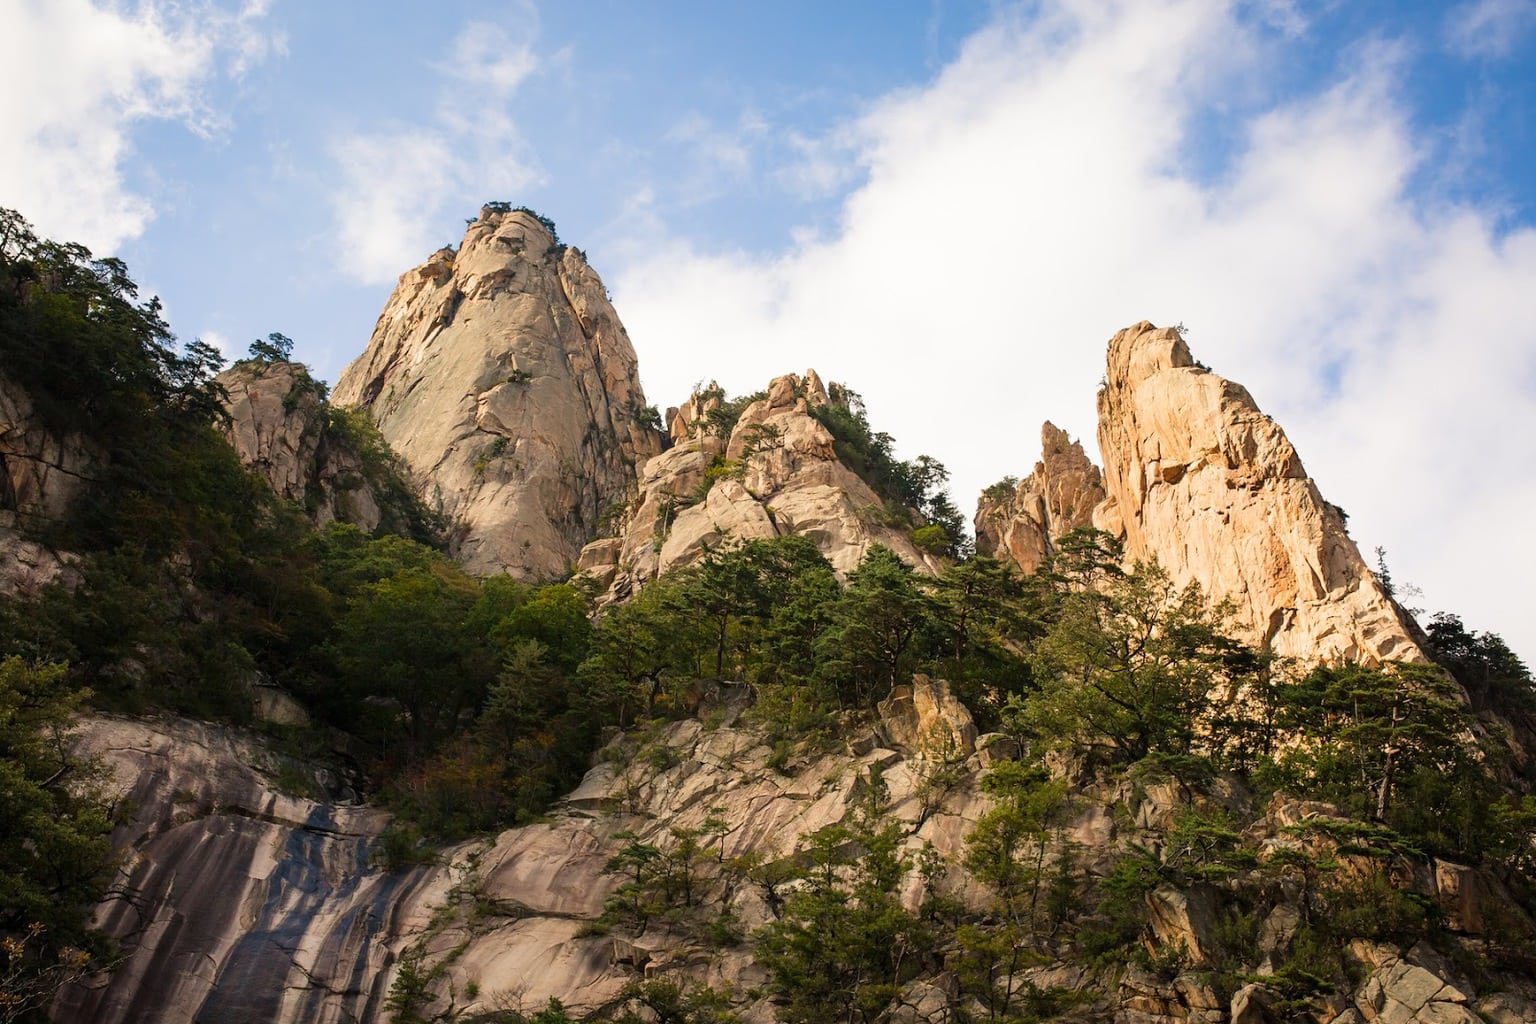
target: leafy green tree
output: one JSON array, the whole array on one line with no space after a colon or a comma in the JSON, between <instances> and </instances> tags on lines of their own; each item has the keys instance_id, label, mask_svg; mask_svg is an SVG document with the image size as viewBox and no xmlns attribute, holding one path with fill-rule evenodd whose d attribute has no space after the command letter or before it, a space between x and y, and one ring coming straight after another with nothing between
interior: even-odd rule
<instances>
[{"instance_id":1,"label":"leafy green tree","mask_svg":"<svg viewBox=\"0 0 1536 1024\"><path fill-rule=\"evenodd\" d=\"M1458 616L1442 612L1435 615L1427 628L1429 652L1436 662L1449 671L1466 691L1475 710L1491 709L1530 717L1536 713L1536 682L1527 666L1513 653L1499 636L1486 632L1478 633L1467 629Z\"/></svg>"},{"instance_id":2,"label":"leafy green tree","mask_svg":"<svg viewBox=\"0 0 1536 1024\"><path fill-rule=\"evenodd\" d=\"M956 934L958 953L955 965L963 990L979 999L992 1019L1012 1019L1022 1002L1035 993L1021 978L1024 968L1045 960L1045 941L1062 922L1051 899L1052 872L1070 864L1069 852L1058 834L1072 807L1064 780L1052 780L1042 768L1017 762L1000 762L984 777L982 787L998 801L992 810L983 815L966 839L965 866L992 894L987 926L963 926Z\"/></svg>"},{"instance_id":3,"label":"leafy green tree","mask_svg":"<svg viewBox=\"0 0 1536 1024\"><path fill-rule=\"evenodd\" d=\"M783 1019L815 1024L876 1021L905 983L919 973L932 951L935 937L920 919L903 908L897 890L910 865L900 852L901 828L884 814L887 792L878 775L870 778L866 797L847 825L833 826L811 836L799 887L785 898L783 916L758 932L758 959L772 974L774 990L784 1002Z\"/></svg>"},{"instance_id":4,"label":"leafy green tree","mask_svg":"<svg viewBox=\"0 0 1536 1024\"><path fill-rule=\"evenodd\" d=\"M932 604L912 568L882 544L871 545L859 567L852 572L836 606L834 626L824 636L821 643L825 670L836 681L842 701L854 707L870 706L879 692L908 682L921 653L924 633L932 621Z\"/></svg>"},{"instance_id":5,"label":"leafy green tree","mask_svg":"<svg viewBox=\"0 0 1536 1024\"><path fill-rule=\"evenodd\" d=\"M474 584L457 569L442 564L429 568L409 568L359 588L338 621L334 648L349 699L361 704L372 696L396 703L408 747L404 753L423 753L446 731L456 727L462 714L477 707L490 680L465 670L473 652L473 641L462 627L475 597ZM387 704L377 706L371 731L377 743L385 747L393 730Z\"/></svg>"},{"instance_id":6,"label":"leafy green tree","mask_svg":"<svg viewBox=\"0 0 1536 1024\"><path fill-rule=\"evenodd\" d=\"M1220 616L1211 610L1197 584L1178 589L1159 565L1142 563L1126 576L1114 580L1106 592L1076 591L1065 596L1059 618L1035 650L1036 673L1042 689L1027 707L1035 734L1058 745L1085 747L1110 763L1131 765L1153 753L1184 755L1195 747L1198 725L1209 711L1212 688L1231 681L1226 677L1226 657L1236 646L1220 632Z\"/></svg>"},{"instance_id":7,"label":"leafy green tree","mask_svg":"<svg viewBox=\"0 0 1536 1024\"><path fill-rule=\"evenodd\" d=\"M256 360L268 363L291 361L293 346L292 339L280 333L273 332L269 334L265 340L258 339L249 344L248 357L252 360Z\"/></svg>"},{"instance_id":8,"label":"leafy green tree","mask_svg":"<svg viewBox=\"0 0 1536 1024\"><path fill-rule=\"evenodd\" d=\"M58 986L78 974L103 947L99 936L88 928L89 914L103 897L114 865L108 803L100 788L104 776L100 766L72 755L66 737L70 717L82 707L89 694L69 687L63 665L30 665L15 657L0 658L0 1015L9 1020L45 1006Z\"/></svg>"},{"instance_id":9,"label":"leafy green tree","mask_svg":"<svg viewBox=\"0 0 1536 1024\"><path fill-rule=\"evenodd\" d=\"M1399 793L1412 780L1428 781L1421 772L1471 783L1482 774L1470 737L1468 712L1460 702L1454 685L1440 670L1428 666L1398 665L1382 669L1346 665L1319 667L1298 682L1280 687L1281 728L1304 739L1277 760L1284 777L1304 792L1337 802L1351 813L1384 824L1395 820ZM1403 809L1411 814L1435 813L1435 809L1419 806Z\"/></svg>"}]
</instances>

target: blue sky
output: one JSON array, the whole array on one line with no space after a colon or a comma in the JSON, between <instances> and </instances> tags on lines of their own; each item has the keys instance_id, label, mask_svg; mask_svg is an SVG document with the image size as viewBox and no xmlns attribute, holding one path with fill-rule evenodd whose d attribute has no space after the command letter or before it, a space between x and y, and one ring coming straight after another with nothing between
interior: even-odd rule
<instances>
[{"instance_id":1,"label":"blue sky","mask_svg":"<svg viewBox=\"0 0 1536 1024\"><path fill-rule=\"evenodd\" d=\"M1524 529L1536 498L1536 0L1405 3L1287 0L1040 0L1036 2L478 3L0 0L0 204L18 207L45 233L122 255L183 337L213 339L238 356L251 339L278 330L328 379L362 349L396 275L457 238L482 201L500 198L544 211L602 273L636 344L647 394L660 407L678 403L701 377L742 392L809 365L860 390L878 427L949 464L963 509L984 484L1031 469L1046 417L1093 445L1093 397L1108 336L1135 319L1186 323L1194 355L1241 383L1285 426L1326 496L1347 509L1361 549L1385 546L1397 580L1422 587L1425 608L1454 610L1536 658L1528 581L1536 577L1536 550Z\"/></svg>"}]
</instances>

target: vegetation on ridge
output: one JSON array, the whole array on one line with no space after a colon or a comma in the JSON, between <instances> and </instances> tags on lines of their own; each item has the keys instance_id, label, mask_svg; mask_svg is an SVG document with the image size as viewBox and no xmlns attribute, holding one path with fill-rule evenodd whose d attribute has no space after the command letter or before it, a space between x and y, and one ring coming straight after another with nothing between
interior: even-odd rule
<instances>
[{"instance_id":1,"label":"vegetation on ridge","mask_svg":"<svg viewBox=\"0 0 1536 1024\"><path fill-rule=\"evenodd\" d=\"M80 555L77 582L0 605L0 1004L9 1017L35 1016L54 986L111 954L85 923L112 869L99 769L70 755L63 726L77 709L171 710L248 724L253 684L273 681L301 699L317 722L310 730L275 730L277 742L350 751L352 777L400 814L384 846L387 868L430 858L430 845L533 819L578 779L608 729L639 736L697 712L712 688L731 683L750 691L749 723L773 745L771 768L791 773L874 719L877 703L920 672L944 679L996 743L980 785L990 799L956 863L909 847L878 771L860 780L861 802L839 826L803 838L803 856L774 864L726 858L720 816L647 842L630 835L609 866L618 881L600 927L637 933L659 922L704 944L747 947L765 968L785 1020L875 1022L913 981L947 974L958 1009L1004 1022L1052 1019L1085 998L1028 974L1043 963L1197 979L1223 997L1261 977L1282 1012L1299 1014L1350 982L1349 942L1438 943L1471 972L1526 972L1536 965L1536 770L1503 730L1530 728L1536 696L1530 673L1500 640L1443 615L1428 627L1430 650L1453 676L1428 666L1292 668L1231 638L1223 610L1150 563L1125 569L1113 539L1087 530L1061 540L1056 557L1031 577L977 555L925 577L879 545L842 581L809 539L791 536L717 549L597 615L581 585L472 578L428 543L334 524L318 532L242 467L217 432L216 356L191 346L178 354L154 303L139 304L122 265L34 238L17 216L0 217L0 363L52 428L100 445L106 468L51 539ZM852 399L824 418L845 459L879 492L949 530L936 462L900 463ZM1477 944L1457 942L1423 880L1431 857L1474 869L1496 893ZM615 1017L723 1024L731 1013L721 994L666 978L635 978ZM1172 892L1201 902L1214 925L1207 950L1153 942L1152 903ZM405 958L389 1005L397 1020L426 1019L434 968ZM760 891L774 919L752 935L733 916L732 893ZM1092 850L1073 837L1090 806L1124 837ZM933 801L972 770L940 755L926 768ZM280 334L252 347L253 360L288 359ZM668 750L616 743L665 772ZM968 903L945 880L963 871L977 884ZM36 354L60 351L79 364L73 377ZM524 1019L553 1024L569 1018L557 1003ZM1291 916L1287 939L1274 942L1267 923Z\"/></svg>"}]
</instances>

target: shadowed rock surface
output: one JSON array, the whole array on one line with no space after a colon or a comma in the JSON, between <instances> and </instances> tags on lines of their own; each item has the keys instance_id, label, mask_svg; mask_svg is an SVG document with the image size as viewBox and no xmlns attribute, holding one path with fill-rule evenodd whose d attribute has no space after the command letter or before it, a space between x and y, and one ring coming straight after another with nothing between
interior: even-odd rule
<instances>
[{"instance_id":1,"label":"shadowed rock surface","mask_svg":"<svg viewBox=\"0 0 1536 1024\"><path fill-rule=\"evenodd\" d=\"M384 519L376 482L370 480L363 460L344 443L340 443L328 424L321 389L301 364L280 361L268 363L252 362L239 364L217 377L229 395L224 407L230 418L223 431L247 467L261 474L279 497L302 504L317 526L334 521L350 523L372 533Z\"/></svg>"},{"instance_id":2,"label":"shadowed rock surface","mask_svg":"<svg viewBox=\"0 0 1536 1024\"><path fill-rule=\"evenodd\" d=\"M34 411L31 396L0 373L0 597L29 596L63 572L70 556L56 551L29 534L37 529L64 518L73 502L88 485L102 458L101 452L80 435L59 435L45 428Z\"/></svg>"}]
</instances>

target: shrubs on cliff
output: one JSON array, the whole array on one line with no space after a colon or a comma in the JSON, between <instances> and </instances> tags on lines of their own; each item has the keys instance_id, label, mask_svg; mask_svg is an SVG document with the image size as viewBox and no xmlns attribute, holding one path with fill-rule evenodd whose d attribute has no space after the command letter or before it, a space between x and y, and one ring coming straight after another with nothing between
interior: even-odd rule
<instances>
[{"instance_id":1,"label":"shrubs on cliff","mask_svg":"<svg viewBox=\"0 0 1536 1024\"><path fill-rule=\"evenodd\" d=\"M59 987L100 964L99 955L105 952L99 937L85 926L91 911L103 895L113 866L109 804L99 788L103 780L100 767L70 755L66 739L70 716L82 707L89 694L69 686L62 665L31 665L15 657L0 658L0 1020L25 1020L46 1007Z\"/></svg>"}]
</instances>

